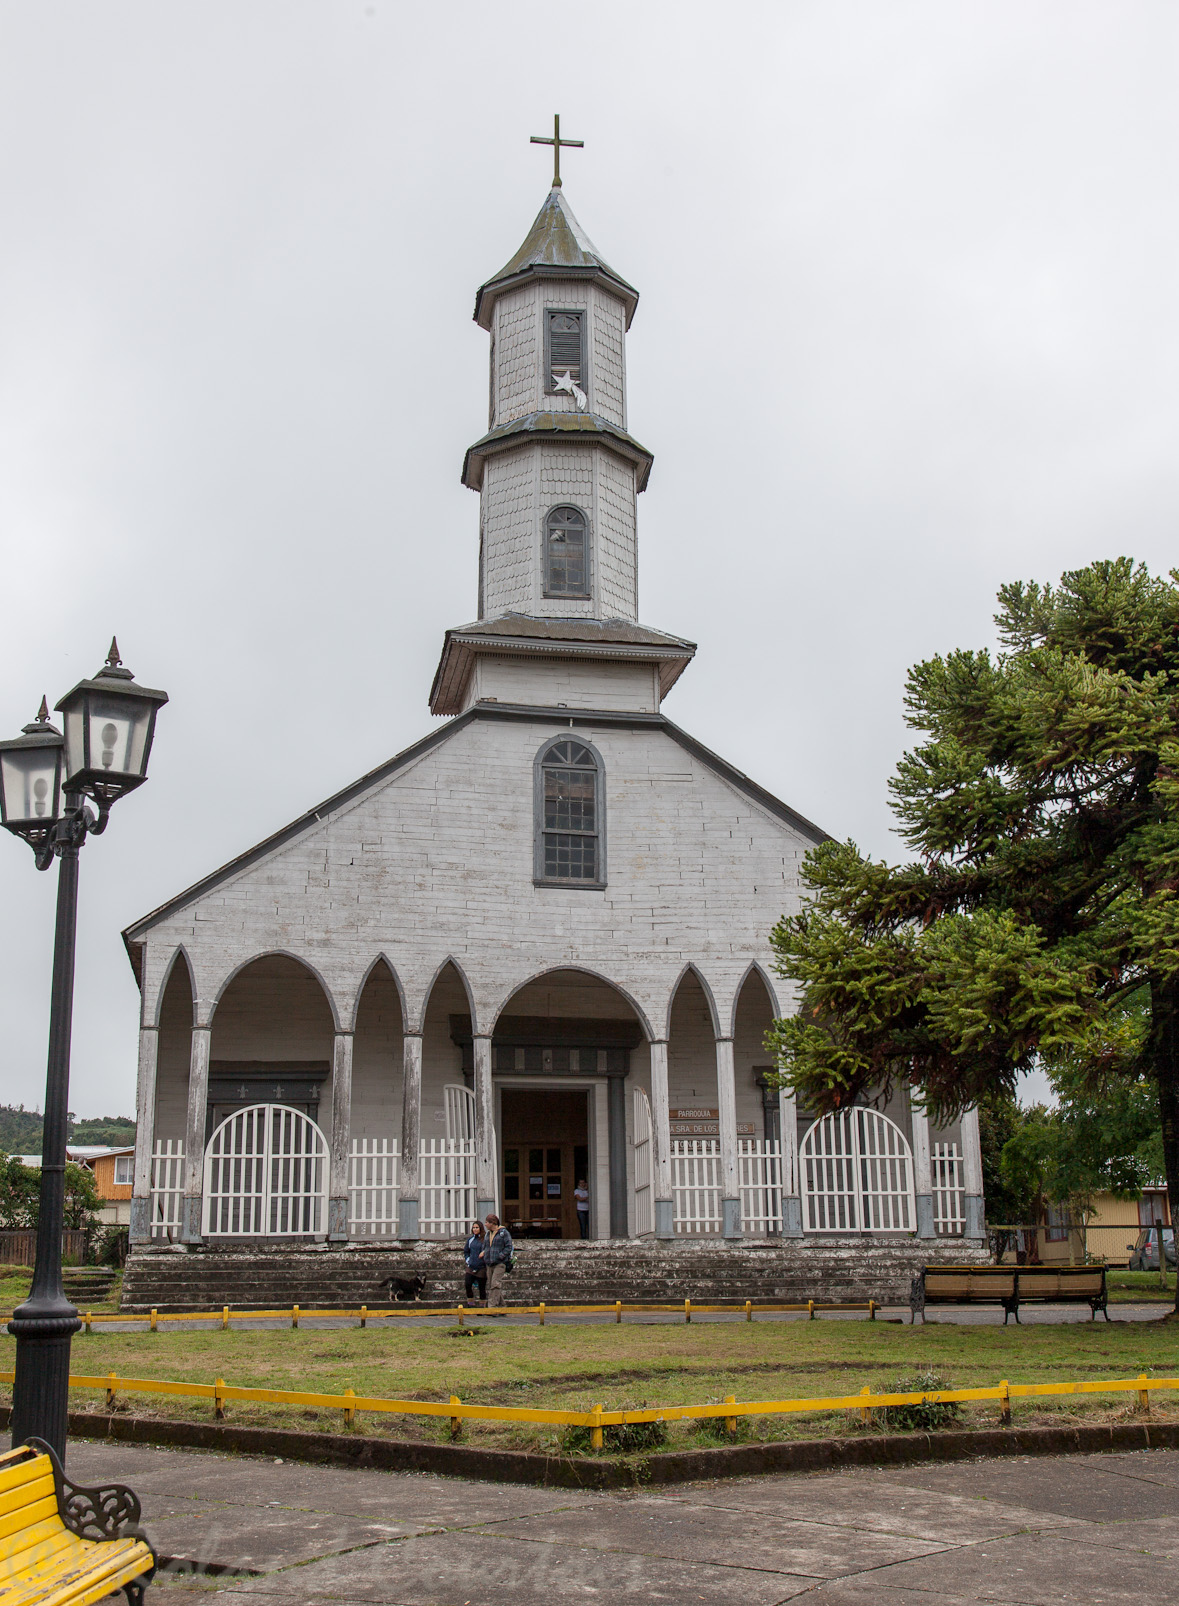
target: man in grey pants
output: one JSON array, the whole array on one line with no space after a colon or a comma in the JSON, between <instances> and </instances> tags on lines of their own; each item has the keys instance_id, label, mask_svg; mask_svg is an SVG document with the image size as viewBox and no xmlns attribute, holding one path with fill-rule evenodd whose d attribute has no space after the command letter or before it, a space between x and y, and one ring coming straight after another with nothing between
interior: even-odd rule
<instances>
[{"instance_id":1,"label":"man in grey pants","mask_svg":"<svg viewBox=\"0 0 1179 1606\"><path fill-rule=\"evenodd\" d=\"M503 1287L508 1263L512 1256L514 1248L512 1237L506 1228L502 1226L497 1214L488 1214L485 1221L486 1231L486 1248L484 1252L484 1261L488 1268L487 1303L488 1308L504 1306Z\"/></svg>"}]
</instances>

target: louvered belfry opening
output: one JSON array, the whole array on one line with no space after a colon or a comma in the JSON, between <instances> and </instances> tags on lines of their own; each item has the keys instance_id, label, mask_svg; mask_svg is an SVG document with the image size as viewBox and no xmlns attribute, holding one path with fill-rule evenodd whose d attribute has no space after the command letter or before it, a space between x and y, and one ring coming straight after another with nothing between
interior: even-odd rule
<instances>
[{"instance_id":1,"label":"louvered belfry opening","mask_svg":"<svg viewBox=\"0 0 1179 1606\"><path fill-rule=\"evenodd\" d=\"M552 388L555 381L568 373L575 384L582 385L582 316L575 312L549 312L548 321L550 373L548 388Z\"/></svg>"},{"instance_id":2,"label":"louvered belfry opening","mask_svg":"<svg viewBox=\"0 0 1179 1606\"><path fill-rule=\"evenodd\" d=\"M586 518L576 507L564 506L552 509L546 520L546 596L584 597L588 595L586 553Z\"/></svg>"},{"instance_id":3,"label":"louvered belfry opening","mask_svg":"<svg viewBox=\"0 0 1179 1606\"><path fill-rule=\"evenodd\" d=\"M562 740L550 746L543 762L544 786L543 856L545 878L595 881L598 876L598 826L596 801L597 767L592 754L584 745L572 740Z\"/></svg>"}]
</instances>

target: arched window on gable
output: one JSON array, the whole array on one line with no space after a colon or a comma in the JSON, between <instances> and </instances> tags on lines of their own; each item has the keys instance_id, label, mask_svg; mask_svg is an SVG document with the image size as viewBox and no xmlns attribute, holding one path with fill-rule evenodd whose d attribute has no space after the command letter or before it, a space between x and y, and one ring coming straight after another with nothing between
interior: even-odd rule
<instances>
[{"instance_id":1,"label":"arched window on gable","mask_svg":"<svg viewBox=\"0 0 1179 1606\"><path fill-rule=\"evenodd\" d=\"M589 598L587 523L584 513L574 506L564 505L552 509L545 521L544 550L544 596Z\"/></svg>"},{"instance_id":2,"label":"arched window on gable","mask_svg":"<svg viewBox=\"0 0 1179 1606\"><path fill-rule=\"evenodd\" d=\"M600 758L590 746L574 738L556 740L541 750L536 763L536 840L534 877L539 883L601 887L605 882L604 773Z\"/></svg>"}]
</instances>

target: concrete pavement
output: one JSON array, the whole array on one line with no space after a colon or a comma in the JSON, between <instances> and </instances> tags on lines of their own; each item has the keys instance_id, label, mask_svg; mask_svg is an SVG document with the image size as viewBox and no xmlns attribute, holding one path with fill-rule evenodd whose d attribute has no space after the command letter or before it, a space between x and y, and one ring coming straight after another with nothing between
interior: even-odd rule
<instances>
[{"instance_id":1,"label":"concrete pavement","mask_svg":"<svg viewBox=\"0 0 1179 1606\"><path fill-rule=\"evenodd\" d=\"M996 1306L932 1306L928 1324L1003 1325L1003 1310ZM1027 1305L1020 1309L1022 1325L1088 1323L1092 1318L1088 1308L1075 1305ZM419 1315L408 1305L390 1317L375 1309L368 1317L370 1327L424 1326L447 1327L455 1325L455 1315L433 1316ZM1111 1321L1148 1321L1161 1319L1173 1305L1160 1301L1109 1305ZM501 1314L474 1306L466 1306L465 1324L479 1325L490 1320L513 1326L537 1326L538 1316L514 1313L509 1305ZM615 1325L613 1312L565 1314L558 1308L546 1308L546 1325ZM684 1325L683 1309L660 1312L623 1311L624 1325ZM359 1326L357 1318L320 1317L312 1308L300 1307L299 1328L346 1328ZM290 1317L255 1318L234 1314L231 1323L232 1331L290 1329ZM149 1321L148 1315L127 1316L126 1322L105 1320L95 1326L95 1333L144 1331ZM736 1307L725 1312L692 1311L692 1324L745 1322L744 1311ZM207 1319L189 1321L169 1319L159 1331L219 1331L216 1320ZM808 1312L770 1312L754 1310L756 1323L808 1321ZM878 1306L876 1320L910 1322L909 1306ZM816 1311L815 1320L868 1321L866 1311L840 1312Z\"/></svg>"},{"instance_id":2,"label":"concrete pavement","mask_svg":"<svg viewBox=\"0 0 1179 1606\"><path fill-rule=\"evenodd\" d=\"M258 1606L371 1603L375 1606L532 1606L593 1601L758 1606L799 1599L818 1606L957 1606L970 1601L1002 1606L1179 1602L1179 1451L1029 1458L715 1481L648 1492L578 1493L106 1444L73 1443L68 1473L79 1482L125 1481L141 1495L145 1526L161 1554L176 1558L151 1593L163 1606L198 1596L257 1597ZM225 1569L219 1576L184 1576L175 1569L193 1564Z\"/></svg>"}]
</instances>

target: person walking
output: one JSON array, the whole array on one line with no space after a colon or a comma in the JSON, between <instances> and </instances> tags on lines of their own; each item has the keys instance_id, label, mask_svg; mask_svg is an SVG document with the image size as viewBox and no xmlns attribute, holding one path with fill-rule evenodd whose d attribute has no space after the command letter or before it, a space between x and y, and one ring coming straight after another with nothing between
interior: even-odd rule
<instances>
[{"instance_id":1,"label":"person walking","mask_svg":"<svg viewBox=\"0 0 1179 1606\"><path fill-rule=\"evenodd\" d=\"M477 1220L472 1222L464 1251L464 1258L466 1266L464 1296L468 1303L476 1291L479 1302L485 1304L487 1297L487 1280L488 1270L484 1257L486 1239L482 1223Z\"/></svg>"},{"instance_id":2,"label":"person walking","mask_svg":"<svg viewBox=\"0 0 1179 1606\"><path fill-rule=\"evenodd\" d=\"M587 1239L589 1235L590 1194L585 1179L578 1180L574 1193L574 1197L578 1220L580 1235L581 1239Z\"/></svg>"},{"instance_id":3,"label":"person walking","mask_svg":"<svg viewBox=\"0 0 1179 1606\"><path fill-rule=\"evenodd\" d=\"M483 1254L488 1270L487 1293L487 1304L488 1308L504 1306L503 1287L508 1265L514 1252L513 1240L507 1228L501 1225L498 1215L491 1213L486 1216L486 1240Z\"/></svg>"}]
</instances>

